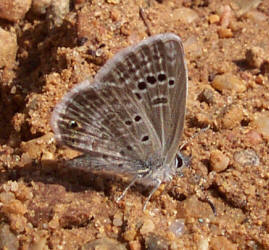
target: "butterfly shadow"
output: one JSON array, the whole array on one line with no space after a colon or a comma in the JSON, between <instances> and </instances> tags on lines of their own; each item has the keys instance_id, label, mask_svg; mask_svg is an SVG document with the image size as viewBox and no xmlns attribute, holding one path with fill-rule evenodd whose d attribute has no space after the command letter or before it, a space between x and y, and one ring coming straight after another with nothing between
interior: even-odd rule
<instances>
[{"instance_id":1,"label":"butterfly shadow","mask_svg":"<svg viewBox=\"0 0 269 250\"><path fill-rule=\"evenodd\" d=\"M54 185L64 187L65 191L77 193L92 190L90 191L101 192L107 197L113 197L114 200L120 196L130 182L130 179L122 176L112 175L108 173L96 173L66 166L65 162L60 160L42 160L38 162L32 162L21 166L17 166L11 169L7 169L4 173L1 174L0 185L8 181L18 181L22 180L30 186L34 183L41 183L45 185ZM150 189L138 183L134 185L136 190L146 196ZM113 195L113 190L118 190L117 194Z\"/></svg>"}]
</instances>

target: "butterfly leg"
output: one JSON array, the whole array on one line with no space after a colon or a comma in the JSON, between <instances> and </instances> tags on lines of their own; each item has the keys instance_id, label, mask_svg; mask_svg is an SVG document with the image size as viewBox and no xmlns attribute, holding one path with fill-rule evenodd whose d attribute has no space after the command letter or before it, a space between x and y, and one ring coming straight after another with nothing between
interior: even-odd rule
<instances>
[{"instance_id":1,"label":"butterfly leg","mask_svg":"<svg viewBox=\"0 0 269 250\"><path fill-rule=\"evenodd\" d=\"M125 189L122 193L116 200L117 203L122 199L130 188L132 186L133 186L137 179L138 179L139 175L136 175L132 180L130 183Z\"/></svg>"},{"instance_id":2,"label":"butterfly leg","mask_svg":"<svg viewBox=\"0 0 269 250\"><path fill-rule=\"evenodd\" d=\"M145 202L143 207L143 211L145 211L148 203L152 196L159 187L160 186L162 182L161 179L158 179L156 184L152 190L151 191Z\"/></svg>"}]
</instances>

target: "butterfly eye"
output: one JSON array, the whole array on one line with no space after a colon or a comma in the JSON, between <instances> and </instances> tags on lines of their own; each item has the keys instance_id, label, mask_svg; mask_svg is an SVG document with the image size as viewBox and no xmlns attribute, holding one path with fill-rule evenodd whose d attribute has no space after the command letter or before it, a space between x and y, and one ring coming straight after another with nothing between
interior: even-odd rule
<instances>
[{"instance_id":1,"label":"butterfly eye","mask_svg":"<svg viewBox=\"0 0 269 250\"><path fill-rule=\"evenodd\" d=\"M78 122L77 122L73 120L71 120L70 122L69 120L68 127L71 129L78 129L80 127Z\"/></svg>"}]
</instances>

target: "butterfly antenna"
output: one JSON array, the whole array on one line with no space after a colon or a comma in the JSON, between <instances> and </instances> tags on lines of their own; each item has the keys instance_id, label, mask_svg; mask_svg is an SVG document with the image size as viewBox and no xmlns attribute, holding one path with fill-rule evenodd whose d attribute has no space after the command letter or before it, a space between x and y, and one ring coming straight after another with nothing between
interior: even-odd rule
<instances>
[{"instance_id":1,"label":"butterfly antenna","mask_svg":"<svg viewBox=\"0 0 269 250\"><path fill-rule=\"evenodd\" d=\"M192 140L203 132L207 131L210 127L210 125L206 126L208 127L203 128L199 131L197 132L189 138L186 140L185 141L180 147L179 150L180 151Z\"/></svg>"}]
</instances>

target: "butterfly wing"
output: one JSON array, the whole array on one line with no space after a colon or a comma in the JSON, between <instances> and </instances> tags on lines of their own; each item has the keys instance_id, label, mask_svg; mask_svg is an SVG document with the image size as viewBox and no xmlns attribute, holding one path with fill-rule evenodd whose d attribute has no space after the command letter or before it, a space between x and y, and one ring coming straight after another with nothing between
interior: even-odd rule
<instances>
[{"instance_id":1,"label":"butterfly wing","mask_svg":"<svg viewBox=\"0 0 269 250\"><path fill-rule=\"evenodd\" d=\"M94 83L90 84L87 80L75 86L56 107L53 113L51 123L57 140L62 143L77 150L88 153L94 152L117 157L127 160L129 159L146 161L150 158L166 156L170 159L174 158L183 127L187 87L186 70L183 55L182 43L176 35L170 34L162 34L147 39L135 46L130 47L120 52L103 67L96 76Z\"/></svg>"},{"instance_id":2,"label":"butterfly wing","mask_svg":"<svg viewBox=\"0 0 269 250\"><path fill-rule=\"evenodd\" d=\"M116 82L125 83L125 87L129 89L128 91L133 93L136 100L136 105L145 112L147 118L154 128L154 135L156 135L160 144L157 153L159 158L165 159L167 164L174 160L178 147L184 125L188 80L187 77L187 69L184 57L184 52L182 43L179 37L170 33L153 36L145 40L135 47L130 47L118 54L115 59L108 62L97 74L96 79L101 82L112 79Z\"/></svg>"}]
</instances>

